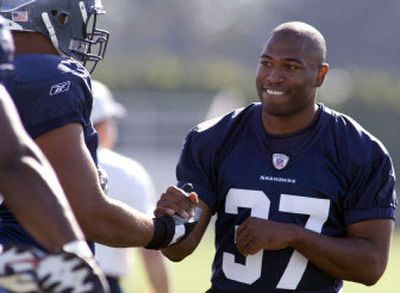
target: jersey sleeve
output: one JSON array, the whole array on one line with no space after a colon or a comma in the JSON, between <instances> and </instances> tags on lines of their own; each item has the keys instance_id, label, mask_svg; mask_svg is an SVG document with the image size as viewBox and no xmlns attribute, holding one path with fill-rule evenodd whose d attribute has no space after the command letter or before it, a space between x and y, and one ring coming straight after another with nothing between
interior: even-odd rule
<instances>
[{"instance_id":1,"label":"jersey sleeve","mask_svg":"<svg viewBox=\"0 0 400 293\"><path fill-rule=\"evenodd\" d=\"M350 190L348 196L345 201L345 220L347 225L361 221L373 219L395 219L395 210L397 205L397 201L395 189L395 175L391 159L387 152L376 145L370 159L365 160L363 165L352 168L356 170L350 186ZM368 151L365 155L368 159Z\"/></svg>"},{"instance_id":2,"label":"jersey sleeve","mask_svg":"<svg viewBox=\"0 0 400 293\"><path fill-rule=\"evenodd\" d=\"M91 109L91 102L88 101L87 96L89 91L84 81L75 76L69 75L62 75L51 80L38 82L33 84L24 85L29 88L21 89L26 93L25 97L32 97L33 101L29 104L34 108L29 111L30 115L24 124L27 130L33 138L37 137L51 130L65 125L71 123L79 123L85 126L88 121Z\"/></svg>"},{"instance_id":3,"label":"jersey sleeve","mask_svg":"<svg viewBox=\"0 0 400 293\"><path fill-rule=\"evenodd\" d=\"M194 190L199 196L208 206L213 214L214 214L224 202L225 198L218 189L218 166L225 157L229 151L236 143L237 138L248 124L257 121L260 114L261 106L253 103L245 108L239 108L223 116L208 120L201 123L192 129L185 139L177 167L176 172L179 186L189 182L193 184Z\"/></svg>"},{"instance_id":4,"label":"jersey sleeve","mask_svg":"<svg viewBox=\"0 0 400 293\"><path fill-rule=\"evenodd\" d=\"M212 150L201 144L197 139L198 133L193 129L187 136L184 142L183 147L177 166L176 172L179 187L182 187L185 183L189 182L193 184L194 189L193 191L197 192L201 200L203 200L209 207L213 214L216 212L217 198L213 188L213 178L212 180L213 168L212 163L213 159Z\"/></svg>"}]
</instances>

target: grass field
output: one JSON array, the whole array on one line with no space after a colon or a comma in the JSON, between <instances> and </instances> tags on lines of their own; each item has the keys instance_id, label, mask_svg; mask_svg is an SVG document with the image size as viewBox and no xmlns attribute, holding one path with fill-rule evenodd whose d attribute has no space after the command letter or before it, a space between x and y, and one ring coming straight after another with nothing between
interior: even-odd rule
<instances>
[{"instance_id":1,"label":"grass field","mask_svg":"<svg viewBox=\"0 0 400 293\"><path fill-rule=\"evenodd\" d=\"M180 263L173 263L168 261L168 266L170 270L175 293L202 293L209 288L209 282L211 271L211 264L214 251L212 231L208 230L206 235L203 239L198 248L193 254ZM400 235L396 235L393 242L388 267L383 277L375 286L369 287L362 285L349 282L346 282L344 290L345 293L400 293ZM138 257L134 267L134 272L124 280L123 285L127 293L148 293L152 292L147 285L147 277L143 270Z\"/></svg>"}]
</instances>

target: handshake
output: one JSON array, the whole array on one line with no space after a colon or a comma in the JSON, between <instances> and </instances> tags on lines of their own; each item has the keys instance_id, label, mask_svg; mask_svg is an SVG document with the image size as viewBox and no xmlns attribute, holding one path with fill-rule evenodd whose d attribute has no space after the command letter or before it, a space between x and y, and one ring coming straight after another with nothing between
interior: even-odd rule
<instances>
[{"instance_id":1,"label":"handshake","mask_svg":"<svg viewBox=\"0 0 400 293\"><path fill-rule=\"evenodd\" d=\"M145 248L150 249L162 249L183 241L191 232L197 224L199 222L202 210L198 207L194 208L198 201L197 194L192 193L193 187L191 183L187 183L183 185L181 190L174 188L167 190L167 193L163 194L157 204L157 207L155 211L156 218L153 219L154 231L153 237ZM181 201L186 201L186 205L189 204L194 211L193 215L186 218L180 216L168 207L168 205L175 206L180 206L173 199ZM166 210L170 211L169 215L165 214ZM180 196L182 190L184 194L184 197ZM180 193L180 195L176 196L176 192ZM161 209L163 213L159 213Z\"/></svg>"}]
</instances>

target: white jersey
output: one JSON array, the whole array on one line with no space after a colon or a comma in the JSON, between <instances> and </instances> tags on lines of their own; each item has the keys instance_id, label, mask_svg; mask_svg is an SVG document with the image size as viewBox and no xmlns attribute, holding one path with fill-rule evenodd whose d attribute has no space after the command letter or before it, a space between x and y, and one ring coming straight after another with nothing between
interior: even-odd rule
<instances>
[{"instance_id":1,"label":"white jersey","mask_svg":"<svg viewBox=\"0 0 400 293\"><path fill-rule=\"evenodd\" d=\"M98 160L99 166L103 168L107 173L109 182L108 189L108 194L111 198L119 200L141 212L151 215L154 209L154 200L155 190L154 185L148 173L141 164L127 157L107 149L98 148ZM132 255L129 248L113 248L96 243L95 248L95 257L104 273L109 276L120 277L128 273Z\"/></svg>"}]
</instances>

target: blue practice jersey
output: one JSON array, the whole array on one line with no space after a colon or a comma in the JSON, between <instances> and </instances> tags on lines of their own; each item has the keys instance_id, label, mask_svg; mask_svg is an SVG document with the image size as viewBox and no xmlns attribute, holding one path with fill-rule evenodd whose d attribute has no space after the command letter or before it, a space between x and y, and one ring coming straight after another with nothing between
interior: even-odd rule
<instances>
[{"instance_id":1,"label":"blue practice jersey","mask_svg":"<svg viewBox=\"0 0 400 293\"><path fill-rule=\"evenodd\" d=\"M91 81L89 74L83 66L74 60L56 55L29 54L16 57L14 63L15 69L13 75L5 81L5 85L15 103L24 126L30 136L34 139L52 130L66 125L70 123L78 123L82 125L86 144L95 162L97 163L96 150L98 142L97 134L92 125L90 118L92 106ZM3 203L0 207L1 224L0 229L0 243L15 242L21 242L41 247L21 226ZM67 146L59 152L69 151Z\"/></svg>"},{"instance_id":2,"label":"blue practice jersey","mask_svg":"<svg viewBox=\"0 0 400 293\"><path fill-rule=\"evenodd\" d=\"M343 282L323 272L296 251L290 248L274 251L264 251L245 257L238 252L234 242L235 230L249 215L279 222L296 224L321 234L333 236L344 236L346 226L360 221L374 219L394 219L396 199L394 188L394 173L390 157L381 143L350 118L320 104L320 114L309 133L291 149L283 147L281 152L277 143L273 144L261 125L261 103L255 103L220 118L204 122L193 129L186 138L177 168L178 185L182 186L186 182L193 182L194 189L217 217L215 231L216 252L212 269L212 292L309 292L318 293L339 292Z\"/></svg>"}]
</instances>

